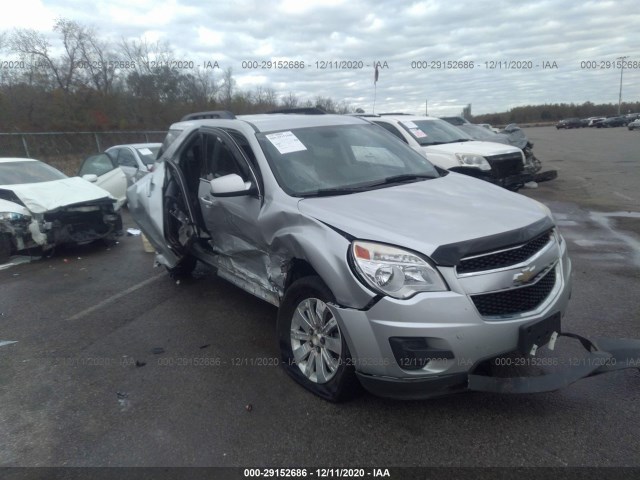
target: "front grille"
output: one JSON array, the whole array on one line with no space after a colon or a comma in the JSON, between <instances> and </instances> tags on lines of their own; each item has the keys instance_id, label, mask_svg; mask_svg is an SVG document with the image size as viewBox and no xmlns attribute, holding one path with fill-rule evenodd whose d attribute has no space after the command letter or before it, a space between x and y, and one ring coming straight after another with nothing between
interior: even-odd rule
<instances>
[{"instance_id":1,"label":"front grille","mask_svg":"<svg viewBox=\"0 0 640 480\"><path fill-rule=\"evenodd\" d=\"M458 274L467 273L497 269L506 267L520 263L526 260L541 250L549 241L551 236L552 230L548 231L531 240L523 245L512 249L461 260L456 270Z\"/></svg>"},{"instance_id":2,"label":"front grille","mask_svg":"<svg viewBox=\"0 0 640 480\"><path fill-rule=\"evenodd\" d=\"M548 296L554 288L556 280L556 268L551 269L541 278L535 283L527 286L499 292L470 296L481 316L498 316L519 314L536 309Z\"/></svg>"},{"instance_id":3,"label":"front grille","mask_svg":"<svg viewBox=\"0 0 640 480\"><path fill-rule=\"evenodd\" d=\"M78 211L77 208L84 208L83 207L73 207L45 213L44 218L44 222L51 222L51 230L48 234L51 242L58 243L80 243L89 242L107 235L114 227L113 223L105 221L103 209L98 206L96 210L90 211ZM88 209L92 206L86 206Z\"/></svg>"},{"instance_id":4,"label":"front grille","mask_svg":"<svg viewBox=\"0 0 640 480\"><path fill-rule=\"evenodd\" d=\"M518 152L504 154L485 157L491 166L493 174L495 178L503 178L523 173L524 167L522 155Z\"/></svg>"}]
</instances>

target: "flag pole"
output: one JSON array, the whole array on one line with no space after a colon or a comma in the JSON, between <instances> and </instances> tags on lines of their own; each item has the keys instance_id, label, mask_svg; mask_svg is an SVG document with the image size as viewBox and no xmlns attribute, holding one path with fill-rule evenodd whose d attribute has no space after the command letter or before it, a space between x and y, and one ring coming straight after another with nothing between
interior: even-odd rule
<instances>
[{"instance_id":1,"label":"flag pole","mask_svg":"<svg viewBox=\"0 0 640 480\"><path fill-rule=\"evenodd\" d=\"M375 64L374 75L374 94L373 109L372 113L376 114L375 113L375 109L377 94L377 83L379 76L379 70L378 68L379 64L377 63Z\"/></svg>"},{"instance_id":2,"label":"flag pole","mask_svg":"<svg viewBox=\"0 0 640 480\"><path fill-rule=\"evenodd\" d=\"M377 93L377 82L374 82L374 94L373 109L372 113L376 114L375 113L375 109Z\"/></svg>"}]
</instances>

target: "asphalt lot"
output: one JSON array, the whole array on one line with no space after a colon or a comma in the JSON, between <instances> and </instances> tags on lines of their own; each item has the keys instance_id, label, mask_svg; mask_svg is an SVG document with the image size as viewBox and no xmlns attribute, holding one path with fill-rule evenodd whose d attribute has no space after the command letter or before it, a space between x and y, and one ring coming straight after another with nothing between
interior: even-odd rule
<instances>
[{"instance_id":1,"label":"asphalt lot","mask_svg":"<svg viewBox=\"0 0 640 480\"><path fill-rule=\"evenodd\" d=\"M311 395L289 379L281 368L269 364L279 357L275 336L276 309L200 268L193 279L176 284L160 268L153 268L153 254L144 253L140 237L125 237L113 248L93 245L60 251L52 258L0 269L0 466L384 466L640 466L640 371L628 370L586 379L555 393L519 396L471 393L427 401L391 401L365 394L349 403L333 405ZM640 338L640 133L621 128L558 131L551 127L526 130L544 167L559 170L559 179L521 192L549 205L567 239L574 266L574 291L564 329L587 335Z\"/></svg>"}]
</instances>

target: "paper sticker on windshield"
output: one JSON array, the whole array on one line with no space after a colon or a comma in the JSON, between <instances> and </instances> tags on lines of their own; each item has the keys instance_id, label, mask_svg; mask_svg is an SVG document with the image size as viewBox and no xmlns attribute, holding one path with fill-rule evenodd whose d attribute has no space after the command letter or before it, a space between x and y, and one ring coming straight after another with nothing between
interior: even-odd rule
<instances>
[{"instance_id":1,"label":"paper sticker on windshield","mask_svg":"<svg viewBox=\"0 0 640 480\"><path fill-rule=\"evenodd\" d=\"M416 129L411 129L410 131L413 136L417 138L423 138L428 136L427 134L418 128L414 128Z\"/></svg>"},{"instance_id":2,"label":"paper sticker on windshield","mask_svg":"<svg viewBox=\"0 0 640 480\"><path fill-rule=\"evenodd\" d=\"M148 148L142 148L138 151L143 155L152 155L152 151Z\"/></svg>"},{"instance_id":3,"label":"paper sticker on windshield","mask_svg":"<svg viewBox=\"0 0 640 480\"><path fill-rule=\"evenodd\" d=\"M286 132L282 132L270 134L266 134L266 138L276 147L280 154L283 154L307 150L305 146L300 141L290 130Z\"/></svg>"},{"instance_id":4,"label":"paper sticker on windshield","mask_svg":"<svg viewBox=\"0 0 640 480\"><path fill-rule=\"evenodd\" d=\"M401 123L407 127L407 128L412 129L417 129L419 128L414 122L410 121L404 121Z\"/></svg>"}]
</instances>

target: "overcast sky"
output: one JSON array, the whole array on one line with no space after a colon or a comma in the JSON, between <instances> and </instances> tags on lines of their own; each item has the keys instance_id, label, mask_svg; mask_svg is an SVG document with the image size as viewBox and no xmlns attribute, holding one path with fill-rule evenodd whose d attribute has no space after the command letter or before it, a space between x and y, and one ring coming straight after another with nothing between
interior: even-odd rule
<instances>
[{"instance_id":1,"label":"overcast sky","mask_svg":"<svg viewBox=\"0 0 640 480\"><path fill-rule=\"evenodd\" d=\"M640 6L637 0L605 1L540 0L522 1L448 1L284 0L203 2L192 0L18 0L0 18L0 32L22 27L50 33L55 19L62 16L95 27L103 37L169 41L177 58L204 66L204 61L217 61L222 69L231 67L240 88L249 89L259 85L271 87L283 96L291 92L306 100L321 94L371 112L374 98L374 62L386 62L389 69L381 69L376 87L376 112L393 111L424 113L426 99L431 116L457 114L470 102L474 114L502 111L518 105L567 102L618 103L620 69L615 66L615 58L626 55L632 63L623 71L623 101L640 101ZM243 68L243 62L254 61L261 67L268 60L290 60L304 62L304 69L283 70ZM363 69L345 70L335 68L340 61L362 62ZM523 71L506 67L532 67Z\"/></svg>"}]
</instances>

